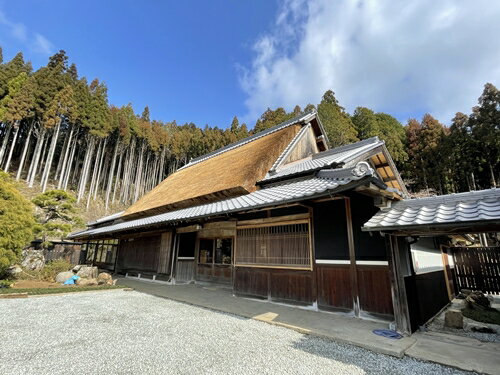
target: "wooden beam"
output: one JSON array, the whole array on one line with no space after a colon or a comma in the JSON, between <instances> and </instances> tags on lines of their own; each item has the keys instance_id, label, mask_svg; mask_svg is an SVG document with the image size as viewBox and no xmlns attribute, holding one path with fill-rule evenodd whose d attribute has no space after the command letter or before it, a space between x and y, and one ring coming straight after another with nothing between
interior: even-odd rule
<instances>
[{"instance_id":1,"label":"wooden beam","mask_svg":"<svg viewBox=\"0 0 500 375\"><path fill-rule=\"evenodd\" d=\"M196 232L200 230L201 229L201 225L197 224L188 226L184 227L178 228L176 230L177 233L183 233Z\"/></svg>"},{"instance_id":2,"label":"wooden beam","mask_svg":"<svg viewBox=\"0 0 500 375\"><path fill-rule=\"evenodd\" d=\"M388 258L390 273L391 288L393 303L394 314L396 325L396 329L403 334L407 335L411 335L411 325L404 278L401 272L401 264L399 251L398 238L394 236L387 236Z\"/></svg>"},{"instance_id":3,"label":"wooden beam","mask_svg":"<svg viewBox=\"0 0 500 375\"><path fill-rule=\"evenodd\" d=\"M354 312L356 317L360 316L359 295L358 282L355 249L352 222L352 218L350 201L350 197L345 197L345 202L346 218L348 237L348 242L350 262L350 269L351 285L353 301Z\"/></svg>"},{"instance_id":4,"label":"wooden beam","mask_svg":"<svg viewBox=\"0 0 500 375\"><path fill-rule=\"evenodd\" d=\"M298 214L281 216L264 218L250 220L238 221L236 226L238 227L253 225L251 226L258 225L277 223L300 220L309 219L309 213L301 213L303 214Z\"/></svg>"}]
</instances>

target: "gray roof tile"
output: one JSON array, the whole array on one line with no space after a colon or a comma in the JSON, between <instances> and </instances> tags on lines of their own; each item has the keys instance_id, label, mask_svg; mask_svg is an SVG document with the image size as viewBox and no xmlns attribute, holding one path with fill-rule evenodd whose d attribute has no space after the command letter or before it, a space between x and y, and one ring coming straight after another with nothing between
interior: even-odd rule
<instances>
[{"instance_id":1,"label":"gray roof tile","mask_svg":"<svg viewBox=\"0 0 500 375\"><path fill-rule=\"evenodd\" d=\"M313 155L310 159L295 163L279 168L274 172L269 172L261 182L268 182L290 176L316 170L327 167L342 164L348 162L365 153L384 144L384 142L379 140L378 137L373 137L365 140L344 146L339 147Z\"/></svg>"},{"instance_id":2,"label":"gray roof tile","mask_svg":"<svg viewBox=\"0 0 500 375\"><path fill-rule=\"evenodd\" d=\"M328 191L333 192L352 182L373 177L374 171L364 162L360 162L355 167L333 170L329 170L327 175L313 176L307 179L290 181L261 189L245 195L216 202L195 206L148 217L119 223L99 228L91 228L85 231L72 234L67 238L77 238L100 235L145 227L152 225L163 224L194 219L238 211L282 204L303 199L324 193Z\"/></svg>"},{"instance_id":3,"label":"gray roof tile","mask_svg":"<svg viewBox=\"0 0 500 375\"><path fill-rule=\"evenodd\" d=\"M381 210L370 219L364 226L364 230L393 230L404 229L421 225L463 224L468 222L491 221L500 221L500 189L489 189L478 191L416 199L410 199L396 202L389 208Z\"/></svg>"}]
</instances>

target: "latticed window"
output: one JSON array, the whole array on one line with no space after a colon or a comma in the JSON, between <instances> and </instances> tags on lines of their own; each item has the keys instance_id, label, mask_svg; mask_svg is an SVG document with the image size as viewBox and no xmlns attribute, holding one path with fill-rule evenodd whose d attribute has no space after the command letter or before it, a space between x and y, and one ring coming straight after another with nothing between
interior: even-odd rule
<instances>
[{"instance_id":1,"label":"latticed window","mask_svg":"<svg viewBox=\"0 0 500 375\"><path fill-rule=\"evenodd\" d=\"M311 253L309 231L309 221L304 222L282 225L271 225L256 227L242 227L237 230L236 249L235 265L275 267L300 268L311 268Z\"/></svg>"}]
</instances>

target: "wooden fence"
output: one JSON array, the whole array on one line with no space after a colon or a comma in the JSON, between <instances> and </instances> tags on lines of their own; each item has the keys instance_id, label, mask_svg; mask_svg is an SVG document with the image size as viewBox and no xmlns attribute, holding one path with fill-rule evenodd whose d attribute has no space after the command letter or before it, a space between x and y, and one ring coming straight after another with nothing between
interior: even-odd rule
<instances>
[{"instance_id":1,"label":"wooden fence","mask_svg":"<svg viewBox=\"0 0 500 375\"><path fill-rule=\"evenodd\" d=\"M454 266L454 278L459 291L462 289L479 290L485 293L496 294L500 294L500 247L452 247L450 250L453 256Z\"/></svg>"}]
</instances>

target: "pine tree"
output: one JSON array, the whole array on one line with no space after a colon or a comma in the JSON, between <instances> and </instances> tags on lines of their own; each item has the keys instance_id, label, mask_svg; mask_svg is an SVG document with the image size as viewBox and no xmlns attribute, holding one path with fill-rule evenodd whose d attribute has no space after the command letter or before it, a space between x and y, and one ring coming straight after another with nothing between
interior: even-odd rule
<instances>
[{"instance_id":1,"label":"pine tree","mask_svg":"<svg viewBox=\"0 0 500 375\"><path fill-rule=\"evenodd\" d=\"M60 190L50 190L34 198L33 201L37 208L38 224L35 229L37 235L41 236L43 246L50 246L50 239L63 238L73 229L73 226L81 224L80 220L76 214L76 208L74 207L75 199L70 193Z\"/></svg>"}]
</instances>

